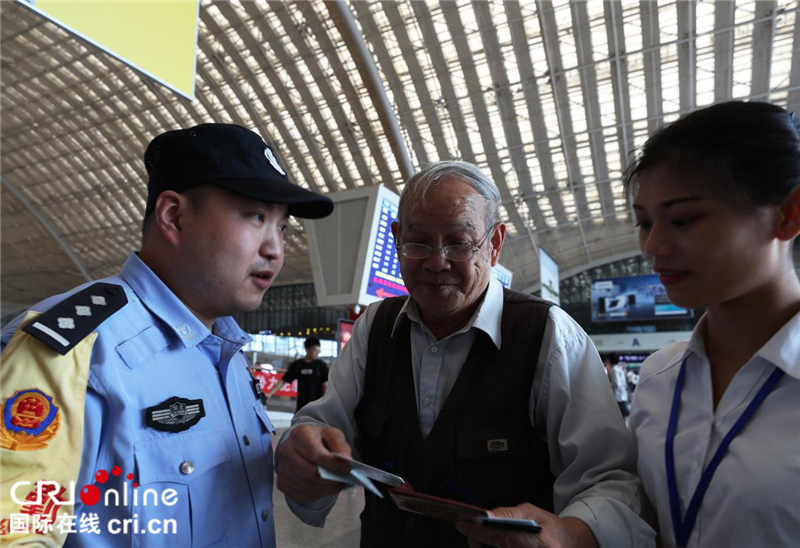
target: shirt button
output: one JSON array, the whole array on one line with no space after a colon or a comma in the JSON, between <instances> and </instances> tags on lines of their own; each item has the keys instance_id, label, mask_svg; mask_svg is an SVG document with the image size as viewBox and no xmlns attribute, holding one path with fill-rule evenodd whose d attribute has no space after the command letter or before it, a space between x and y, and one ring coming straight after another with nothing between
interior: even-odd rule
<instances>
[{"instance_id":1,"label":"shirt button","mask_svg":"<svg viewBox=\"0 0 800 548\"><path fill-rule=\"evenodd\" d=\"M269 511L268 509L264 509L261 515L263 521L267 521L269 516Z\"/></svg>"},{"instance_id":2,"label":"shirt button","mask_svg":"<svg viewBox=\"0 0 800 548\"><path fill-rule=\"evenodd\" d=\"M178 334L179 333L182 337L187 338L192 336L192 330L189 326L185 324L182 324L177 327Z\"/></svg>"},{"instance_id":3,"label":"shirt button","mask_svg":"<svg viewBox=\"0 0 800 548\"><path fill-rule=\"evenodd\" d=\"M250 445L250 441L248 436L246 435L243 436L243 441L246 446L248 446Z\"/></svg>"},{"instance_id":4,"label":"shirt button","mask_svg":"<svg viewBox=\"0 0 800 548\"><path fill-rule=\"evenodd\" d=\"M436 353L438 352L438 348L436 346L432 346L434 347L431 347L431 352L435 354Z\"/></svg>"},{"instance_id":5,"label":"shirt button","mask_svg":"<svg viewBox=\"0 0 800 548\"><path fill-rule=\"evenodd\" d=\"M430 405L431 401L431 399L427 397L424 400L425 405Z\"/></svg>"},{"instance_id":6,"label":"shirt button","mask_svg":"<svg viewBox=\"0 0 800 548\"><path fill-rule=\"evenodd\" d=\"M195 468L194 464L192 462L188 461L184 461L180 466L180 472L185 475L189 475L193 473Z\"/></svg>"}]
</instances>

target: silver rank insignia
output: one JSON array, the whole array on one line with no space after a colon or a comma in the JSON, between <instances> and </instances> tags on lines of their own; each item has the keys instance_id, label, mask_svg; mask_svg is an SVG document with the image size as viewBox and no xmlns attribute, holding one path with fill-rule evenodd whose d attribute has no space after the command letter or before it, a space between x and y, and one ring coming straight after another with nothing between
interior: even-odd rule
<instances>
[{"instance_id":1,"label":"silver rank insignia","mask_svg":"<svg viewBox=\"0 0 800 548\"><path fill-rule=\"evenodd\" d=\"M165 431L174 432L178 432L185 431L199 422L205 415L203 403L201 399L191 400L174 396L158 405L146 409L146 425L150 427Z\"/></svg>"}]
</instances>

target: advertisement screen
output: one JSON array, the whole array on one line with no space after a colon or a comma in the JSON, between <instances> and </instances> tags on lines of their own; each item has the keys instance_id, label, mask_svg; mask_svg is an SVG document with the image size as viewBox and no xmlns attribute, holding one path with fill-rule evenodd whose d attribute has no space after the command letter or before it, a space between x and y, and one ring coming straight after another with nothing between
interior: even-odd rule
<instances>
[{"instance_id":1,"label":"advertisement screen","mask_svg":"<svg viewBox=\"0 0 800 548\"><path fill-rule=\"evenodd\" d=\"M284 374L276 372L259 370L259 371L252 371L253 376L259 380L262 392L266 394L280 382ZM275 393L274 395L297 398L297 382L296 380L291 383L284 384L282 388Z\"/></svg>"},{"instance_id":2,"label":"advertisement screen","mask_svg":"<svg viewBox=\"0 0 800 548\"><path fill-rule=\"evenodd\" d=\"M559 277L559 268L557 263L539 246L540 275L541 285L541 297L560 306Z\"/></svg>"},{"instance_id":3,"label":"advertisement screen","mask_svg":"<svg viewBox=\"0 0 800 548\"><path fill-rule=\"evenodd\" d=\"M338 331L339 351L343 348L350 339L352 335L353 328L354 322L350 320L339 319Z\"/></svg>"},{"instance_id":4,"label":"advertisement screen","mask_svg":"<svg viewBox=\"0 0 800 548\"><path fill-rule=\"evenodd\" d=\"M592 321L596 322L615 321L630 321L682 318L691 318L694 311L679 307L669 302L664 287L660 282L657 274L646 275L593 280L591 284L591 295Z\"/></svg>"}]
</instances>

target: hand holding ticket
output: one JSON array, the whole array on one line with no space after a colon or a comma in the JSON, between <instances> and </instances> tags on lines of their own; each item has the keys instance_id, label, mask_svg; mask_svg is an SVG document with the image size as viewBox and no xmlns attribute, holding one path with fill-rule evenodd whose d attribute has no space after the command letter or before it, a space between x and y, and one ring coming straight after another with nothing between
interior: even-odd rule
<instances>
[{"instance_id":1,"label":"hand holding ticket","mask_svg":"<svg viewBox=\"0 0 800 548\"><path fill-rule=\"evenodd\" d=\"M389 473L377 468L370 466L338 453L331 453L338 459L342 460L349 464L352 470L347 474L339 474L318 466L318 471L321 478L326 480L335 481L351 485L360 485L383 500L384 496L377 488L371 480L375 480L392 487L404 486L406 482L400 477Z\"/></svg>"}]
</instances>

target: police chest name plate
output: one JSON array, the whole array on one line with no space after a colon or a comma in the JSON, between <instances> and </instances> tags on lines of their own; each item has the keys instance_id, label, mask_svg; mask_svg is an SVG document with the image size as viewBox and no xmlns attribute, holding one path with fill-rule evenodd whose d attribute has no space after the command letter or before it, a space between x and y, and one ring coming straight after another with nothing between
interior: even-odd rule
<instances>
[{"instance_id":1,"label":"police chest name plate","mask_svg":"<svg viewBox=\"0 0 800 548\"><path fill-rule=\"evenodd\" d=\"M146 409L146 425L150 427L165 431L174 432L179 432L187 430L198 423L205 415L203 403L201 399L193 400L177 397L172 397L158 405Z\"/></svg>"},{"instance_id":2,"label":"police chest name plate","mask_svg":"<svg viewBox=\"0 0 800 548\"><path fill-rule=\"evenodd\" d=\"M305 375L309 375L313 373L313 370L311 369L301 369L301 374Z\"/></svg>"}]
</instances>

